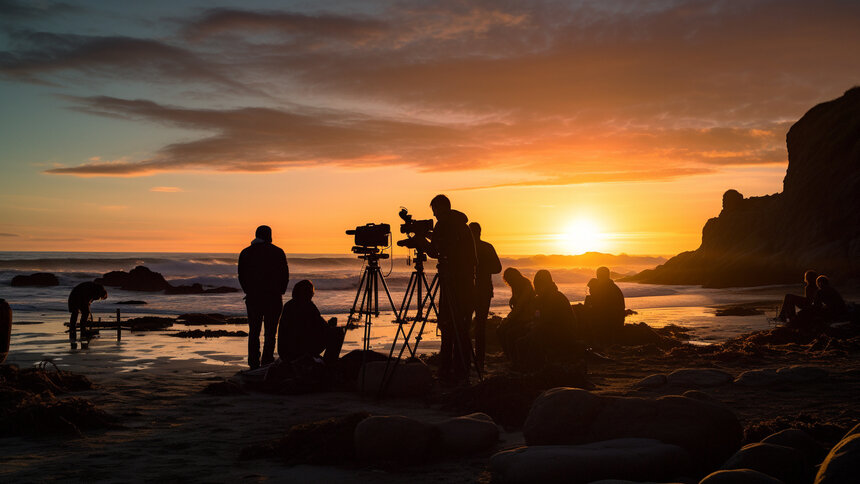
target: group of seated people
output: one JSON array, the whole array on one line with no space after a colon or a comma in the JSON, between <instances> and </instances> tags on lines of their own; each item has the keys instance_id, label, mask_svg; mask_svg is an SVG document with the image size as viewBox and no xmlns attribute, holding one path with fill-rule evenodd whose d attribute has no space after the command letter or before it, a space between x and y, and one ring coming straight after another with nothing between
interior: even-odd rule
<instances>
[{"instance_id":1,"label":"group of seated people","mask_svg":"<svg viewBox=\"0 0 860 484\"><path fill-rule=\"evenodd\" d=\"M807 270L804 275L804 295L786 294L779 312L774 320L795 326L809 326L820 322L824 323L829 322L846 320L850 318L849 309L841 295L836 289L832 287L827 275L819 275L815 270Z\"/></svg>"},{"instance_id":2,"label":"group of seated people","mask_svg":"<svg viewBox=\"0 0 860 484\"><path fill-rule=\"evenodd\" d=\"M505 269L503 279L511 289L512 295L509 303L511 310L497 329L498 338L505 354L510 358L515 367L532 368L547 362L561 362L578 357L586 342L597 341L611 341L623 327L626 311L623 293L610 277L609 269L603 266L597 270L597 276L588 282L589 293L582 304L576 306L576 312L566 296L560 292L548 270L537 271L532 282L515 268Z\"/></svg>"}]
</instances>

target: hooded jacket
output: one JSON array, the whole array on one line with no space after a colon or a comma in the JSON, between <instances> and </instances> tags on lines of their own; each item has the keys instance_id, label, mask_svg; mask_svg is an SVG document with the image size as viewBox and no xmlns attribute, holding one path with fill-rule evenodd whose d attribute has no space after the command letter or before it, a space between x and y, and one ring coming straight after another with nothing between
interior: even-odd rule
<instances>
[{"instance_id":1,"label":"hooded jacket","mask_svg":"<svg viewBox=\"0 0 860 484\"><path fill-rule=\"evenodd\" d=\"M283 295L286 291L289 279L289 270L284 251L270 242L257 240L248 247L241 251L238 262L238 277L241 286L246 295Z\"/></svg>"},{"instance_id":2,"label":"hooded jacket","mask_svg":"<svg viewBox=\"0 0 860 484\"><path fill-rule=\"evenodd\" d=\"M471 279L471 284L474 284L477 264L477 258L475 244L470 230L468 226L468 219L466 215L454 209L437 221L433 231L430 255L439 259L439 272L451 274L458 278Z\"/></svg>"}]
</instances>

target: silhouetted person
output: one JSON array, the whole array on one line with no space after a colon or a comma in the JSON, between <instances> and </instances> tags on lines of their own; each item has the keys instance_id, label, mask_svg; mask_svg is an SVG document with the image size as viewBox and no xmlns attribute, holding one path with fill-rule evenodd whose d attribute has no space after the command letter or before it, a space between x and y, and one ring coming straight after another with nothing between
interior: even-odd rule
<instances>
[{"instance_id":1,"label":"silhouetted person","mask_svg":"<svg viewBox=\"0 0 860 484\"><path fill-rule=\"evenodd\" d=\"M626 315L626 308L623 293L610 277L610 270L606 267L599 267L596 271L596 278L591 279L588 283L589 294L585 299L585 307L591 334L601 339L613 339L622 329Z\"/></svg>"},{"instance_id":2,"label":"silhouetted person","mask_svg":"<svg viewBox=\"0 0 860 484\"><path fill-rule=\"evenodd\" d=\"M325 350L324 360L328 365L337 361L344 339L344 329L336 327L336 318L332 318L327 322L321 315L317 307L312 300L314 293L314 287L311 281L303 280L296 283L292 291L292 298L284 305L279 324L278 337L278 353L280 358L285 361L291 361L304 355L317 356Z\"/></svg>"},{"instance_id":3,"label":"silhouetted person","mask_svg":"<svg viewBox=\"0 0 860 484\"><path fill-rule=\"evenodd\" d=\"M477 254L477 262L475 292L475 315L474 322L475 344L475 356L478 367L483 370L486 344L486 324L491 301L494 295L493 291L492 274L499 274L502 269L501 263L493 246L488 242L481 240L481 226L476 222L469 223Z\"/></svg>"},{"instance_id":4,"label":"silhouetted person","mask_svg":"<svg viewBox=\"0 0 860 484\"><path fill-rule=\"evenodd\" d=\"M425 252L431 257L438 259L437 267L440 280L440 297L438 311L438 325L441 335L440 359L441 363L440 373L444 378L451 377L458 381L467 380L471 361L471 340L469 336L469 329L474 303L477 258L475 246L466 215L451 208L450 200L445 195L436 195L429 204L437 220L432 233L432 239L426 247Z\"/></svg>"},{"instance_id":5,"label":"silhouetted person","mask_svg":"<svg viewBox=\"0 0 860 484\"><path fill-rule=\"evenodd\" d=\"M828 278L824 275L819 275L816 280L817 291L813 302L814 306L820 308L821 315L827 321L838 321L847 319L848 315L848 311L845 301L836 289L831 286Z\"/></svg>"},{"instance_id":6,"label":"silhouetted person","mask_svg":"<svg viewBox=\"0 0 860 484\"><path fill-rule=\"evenodd\" d=\"M274 352L278 322L282 307L282 296L286 291L289 279L288 264L283 250L272 244L272 232L270 227L263 225L256 229L255 237L250 246L241 251L238 262L238 277L241 286L246 295L245 299L248 316L249 331L248 348L248 362L251 370L270 363L274 360ZM260 333L264 323L265 329L262 359L260 353Z\"/></svg>"},{"instance_id":7,"label":"silhouetted person","mask_svg":"<svg viewBox=\"0 0 860 484\"><path fill-rule=\"evenodd\" d=\"M69 337L70 341L76 341L76 327L79 313L80 317L81 340L87 337L86 325L91 315L90 306L93 301L106 299L108 295L106 290L102 285L91 282L83 282L74 287L71 292L68 299L68 308L71 315L69 329Z\"/></svg>"},{"instance_id":8,"label":"silhouetted person","mask_svg":"<svg viewBox=\"0 0 860 484\"><path fill-rule=\"evenodd\" d=\"M531 282L516 269L509 266L503 273L503 280L511 289L512 294L509 303L511 310L501 323L497 329L497 334L501 345L506 355L515 365L519 360L516 350L518 340L527 335L531 328L535 312L535 292Z\"/></svg>"},{"instance_id":9,"label":"silhouetted person","mask_svg":"<svg viewBox=\"0 0 860 484\"><path fill-rule=\"evenodd\" d=\"M804 274L804 295L786 294L779 313L776 318L777 321L792 323L797 317L797 309L809 309L813 307L818 289L816 284L817 272L813 270L807 270Z\"/></svg>"}]
</instances>

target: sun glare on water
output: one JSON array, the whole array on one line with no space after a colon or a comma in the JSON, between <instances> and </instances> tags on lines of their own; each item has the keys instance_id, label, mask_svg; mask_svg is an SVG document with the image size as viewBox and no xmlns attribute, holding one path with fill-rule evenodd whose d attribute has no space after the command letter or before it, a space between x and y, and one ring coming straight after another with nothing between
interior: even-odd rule
<instances>
[{"instance_id":1,"label":"sun glare on water","mask_svg":"<svg viewBox=\"0 0 860 484\"><path fill-rule=\"evenodd\" d=\"M580 218L572 221L566 226L563 232L558 235L558 246L565 254L576 255L592 251L607 251L607 237L602 231L600 226L591 219Z\"/></svg>"}]
</instances>

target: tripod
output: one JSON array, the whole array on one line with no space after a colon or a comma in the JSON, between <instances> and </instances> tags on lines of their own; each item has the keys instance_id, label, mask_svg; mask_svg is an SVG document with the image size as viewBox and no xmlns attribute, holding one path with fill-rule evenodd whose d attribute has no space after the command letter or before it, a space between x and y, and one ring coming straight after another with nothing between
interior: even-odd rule
<instances>
[{"instance_id":1,"label":"tripod","mask_svg":"<svg viewBox=\"0 0 860 484\"><path fill-rule=\"evenodd\" d=\"M370 345L370 339L373 316L379 317L379 296L378 291L380 281L389 301L392 310L399 319L399 314L392 299L389 289L379 266L379 260L389 258L388 254L381 253L380 249L376 248L355 246L352 250L359 255L359 259L365 260L366 264L363 269L356 295L347 320L347 326L364 318L364 324L361 387L363 392L365 379L365 364ZM403 331L399 327L398 331Z\"/></svg>"}]
</instances>

